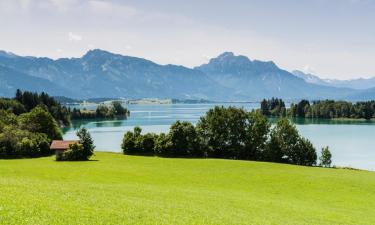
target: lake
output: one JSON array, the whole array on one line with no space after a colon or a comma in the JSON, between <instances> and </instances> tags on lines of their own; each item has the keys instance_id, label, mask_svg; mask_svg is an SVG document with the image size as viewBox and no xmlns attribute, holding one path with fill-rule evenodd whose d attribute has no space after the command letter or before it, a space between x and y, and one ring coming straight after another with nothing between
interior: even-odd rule
<instances>
[{"instance_id":1,"label":"lake","mask_svg":"<svg viewBox=\"0 0 375 225\"><path fill-rule=\"evenodd\" d=\"M152 132L159 133L168 131L170 125L177 120L189 121L195 123L199 120L200 116L204 115L206 111L218 104L177 104L155 105L139 105L135 104L125 106L130 110L131 114L127 120L74 121L71 127L64 128L64 140L76 139L75 131L83 126L87 128L93 137L97 150L104 151L121 152L120 146L125 132L133 129L134 126L140 126L144 132ZM337 121L318 119L297 119L293 121L296 125L300 133L311 141L319 153L322 146L329 146L333 156L333 164L337 166L346 166L371 170L375 170L375 123L360 121L356 122L350 121ZM242 107L248 110L259 108L259 103L224 103L218 105Z\"/></svg>"}]
</instances>

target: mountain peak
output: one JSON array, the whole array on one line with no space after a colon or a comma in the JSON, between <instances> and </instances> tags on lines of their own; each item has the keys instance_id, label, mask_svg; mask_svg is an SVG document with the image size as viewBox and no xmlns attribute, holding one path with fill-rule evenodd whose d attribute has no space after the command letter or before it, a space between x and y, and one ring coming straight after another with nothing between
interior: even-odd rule
<instances>
[{"instance_id":1,"label":"mountain peak","mask_svg":"<svg viewBox=\"0 0 375 225\"><path fill-rule=\"evenodd\" d=\"M234 53L232 52L224 52L217 57L217 58L221 58L234 57Z\"/></svg>"},{"instance_id":2,"label":"mountain peak","mask_svg":"<svg viewBox=\"0 0 375 225\"><path fill-rule=\"evenodd\" d=\"M0 56L3 57L9 58L13 58L17 57L17 55L13 53L1 50L0 51Z\"/></svg>"},{"instance_id":3,"label":"mountain peak","mask_svg":"<svg viewBox=\"0 0 375 225\"><path fill-rule=\"evenodd\" d=\"M93 50L89 50L83 57L84 58L96 56L100 56L113 55L113 53L103 50L99 49L91 49Z\"/></svg>"},{"instance_id":4,"label":"mountain peak","mask_svg":"<svg viewBox=\"0 0 375 225\"><path fill-rule=\"evenodd\" d=\"M232 52L225 52L214 58L212 58L209 62L209 64L214 64L229 65L243 65L250 64L252 63L250 59L245 56L241 55L236 55Z\"/></svg>"}]
</instances>

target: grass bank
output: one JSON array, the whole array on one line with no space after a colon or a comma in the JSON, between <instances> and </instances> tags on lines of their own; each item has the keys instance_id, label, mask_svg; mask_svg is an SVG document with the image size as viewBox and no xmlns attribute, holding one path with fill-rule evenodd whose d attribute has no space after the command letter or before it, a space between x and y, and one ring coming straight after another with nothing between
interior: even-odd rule
<instances>
[{"instance_id":1,"label":"grass bank","mask_svg":"<svg viewBox=\"0 0 375 225\"><path fill-rule=\"evenodd\" d=\"M33 159L0 160L0 224L300 224L375 224L375 172L338 169L327 169L257 162L223 160L217 159L172 159L149 157L126 156L113 153L96 153L95 161L83 162L55 162L53 157Z\"/></svg>"}]
</instances>

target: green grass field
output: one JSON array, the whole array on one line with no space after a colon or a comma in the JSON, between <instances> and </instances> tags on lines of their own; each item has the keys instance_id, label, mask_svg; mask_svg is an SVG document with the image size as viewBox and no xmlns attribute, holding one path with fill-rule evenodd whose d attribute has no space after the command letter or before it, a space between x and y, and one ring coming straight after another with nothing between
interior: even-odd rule
<instances>
[{"instance_id":1,"label":"green grass field","mask_svg":"<svg viewBox=\"0 0 375 225\"><path fill-rule=\"evenodd\" d=\"M95 161L83 162L55 162L53 157L13 160L0 160L0 224L182 224L331 224L375 224L375 173L364 171L302 167L289 165L255 162L208 159L172 159L149 157L126 156L112 153L96 153Z\"/></svg>"}]
</instances>

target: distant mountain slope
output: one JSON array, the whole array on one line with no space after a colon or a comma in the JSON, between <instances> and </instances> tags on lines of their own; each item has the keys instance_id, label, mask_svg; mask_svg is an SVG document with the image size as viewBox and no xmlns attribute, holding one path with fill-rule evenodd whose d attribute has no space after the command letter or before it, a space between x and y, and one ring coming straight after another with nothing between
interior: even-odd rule
<instances>
[{"instance_id":1,"label":"distant mountain slope","mask_svg":"<svg viewBox=\"0 0 375 225\"><path fill-rule=\"evenodd\" d=\"M319 85L330 86L328 82L324 79L322 79L319 77L315 75L306 73L303 72L298 70L294 70L293 72L292 70L292 74L299 78L303 79L304 80L308 83L317 84Z\"/></svg>"},{"instance_id":2,"label":"distant mountain slope","mask_svg":"<svg viewBox=\"0 0 375 225\"><path fill-rule=\"evenodd\" d=\"M252 61L244 56L236 56L230 52L226 52L210 60L209 63L195 68L195 69L203 72L210 76L210 78L227 87L235 89L237 95L243 96L247 96L252 99L270 98L275 96L287 99L307 98L308 99L333 98L339 98L351 94L353 90L341 88L334 88L308 83L304 80L286 71L279 68L272 62L264 62L256 60Z\"/></svg>"},{"instance_id":3,"label":"distant mountain slope","mask_svg":"<svg viewBox=\"0 0 375 225\"><path fill-rule=\"evenodd\" d=\"M368 88L370 89L359 90L356 92L345 97L344 99L346 99L352 101L362 101L375 100L375 88Z\"/></svg>"},{"instance_id":4,"label":"distant mountain slope","mask_svg":"<svg viewBox=\"0 0 375 225\"><path fill-rule=\"evenodd\" d=\"M358 89L360 90L367 89L375 87L375 77L370 78L366 79L362 78L356 79L347 80L329 79L322 79L315 75L304 73L301 71L296 70L292 72L295 76L296 76L303 79L307 82L309 83L322 85L327 86L335 87L348 88Z\"/></svg>"},{"instance_id":5,"label":"distant mountain slope","mask_svg":"<svg viewBox=\"0 0 375 225\"><path fill-rule=\"evenodd\" d=\"M53 93L57 95L67 95L71 94L70 91L60 87L57 85L47 80L40 78L34 77L0 65L0 96L11 97L15 94L17 89L39 92L43 91L49 93Z\"/></svg>"},{"instance_id":6,"label":"distant mountain slope","mask_svg":"<svg viewBox=\"0 0 375 225\"><path fill-rule=\"evenodd\" d=\"M228 89L223 87L212 80L204 73L181 66L169 65L159 65L148 60L134 57L123 56L100 50L92 50L87 53L81 58L77 58L52 60L47 58L25 57L0 57L0 63L13 69L32 76L48 80L70 90L74 94L64 96L80 98L117 97L140 98L150 97L163 98L179 98L183 99L198 98L222 100L227 98Z\"/></svg>"},{"instance_id":7,"label":"distant mountain slope","mask_svg":"<svg viewBox=\"0 0 375 225\"><path fill-rule=\"evenodd\" d=\"M163 98L186 99L202 99L218 101L256 101L264 98L279 97L287 100L310 99L342 99L355 97L360 99L362 95L367 98L375 98L371 89L367 92L346 88L331 87L319 81L313 81L316 77L310 76L310 80L303 77L299 78L295 75L276 66L274 62L253 61L244 56L236 56L230 52L226 52L215 58L211 59L208 63L192 69L186 67L173 65L160 65L146 59L115 54L98 49L89 51L83 56L79 58L63 58L55 60L47 58L27 57L18 56L8 52L0 51L0 96L12 96L17 88L35 91L45 91L54 96L63 96L78 99L101 98Z\"/></svg>"}]
</instances>

